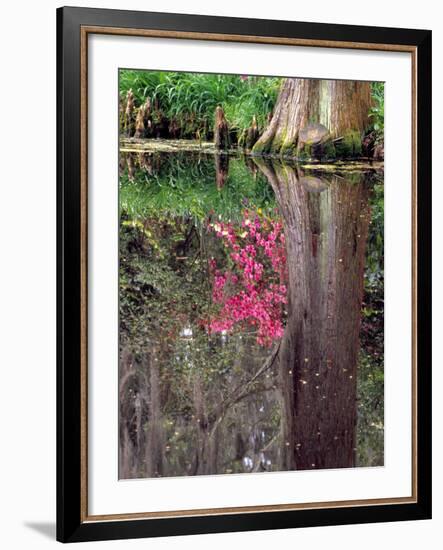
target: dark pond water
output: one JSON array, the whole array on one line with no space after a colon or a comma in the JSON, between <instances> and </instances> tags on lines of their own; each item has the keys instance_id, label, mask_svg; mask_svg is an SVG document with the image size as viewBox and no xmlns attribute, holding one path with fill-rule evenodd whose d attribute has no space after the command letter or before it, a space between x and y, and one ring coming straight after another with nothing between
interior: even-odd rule
<instances>
[{"instance_id":1,"label":"dark pond water","mask_svg":"<svg viewBox=\"0 0 443 550\"><path fill-rule=\"evenodd\" d=\"M375 466L383 464L383 174L367 167L322 170L242 158L185 153L120 154L120 257L119 478L262 472L309 467ZM335 416L347 416L357 430L334 426ZM309 443L309 430L316 430L316 439ZM295 467L287 454L298 456Z\"/></svg>"}]
</instances>

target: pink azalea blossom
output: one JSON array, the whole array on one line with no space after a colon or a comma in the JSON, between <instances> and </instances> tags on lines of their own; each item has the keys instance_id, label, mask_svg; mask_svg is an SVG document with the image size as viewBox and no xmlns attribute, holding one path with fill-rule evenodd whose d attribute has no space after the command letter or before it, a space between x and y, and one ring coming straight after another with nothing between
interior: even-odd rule
<instances>
[{"instance_id":1,"label":"pink azalea blossom","mask_svg":"<svg viewBox=\"0 0 443 550\"><path fill-rule=\"evenodd\" d=\"M223 272L218 269L214 259L209 260L209 266L213 279L212 299L219 308L218 314L207 322L208 333L231 331L236 324L244 323L254 328L257 332L257 341L260 345L269 346L273 340L281 338L283 334L283 307L287 300L287 278L285 242L281 221L267 220L246 210L243 214L243 220L239 228L234 228L233 224L221 222L209 225L209 229L215 232L216 236L222 240L234 265L231 270Z\"/></svg>"}]
</instances>

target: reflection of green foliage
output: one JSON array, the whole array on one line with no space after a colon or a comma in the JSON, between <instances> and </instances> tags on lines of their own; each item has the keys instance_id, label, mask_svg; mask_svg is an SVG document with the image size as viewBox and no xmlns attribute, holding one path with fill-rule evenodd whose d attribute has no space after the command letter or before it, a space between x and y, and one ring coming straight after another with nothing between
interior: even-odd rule
<instances>
[{"instance_id":1,"label":"reflection of green foliage","mask_svg":"<svg viewBox=\"0 0 443 550\"><path fill-rule=\"evenodd\" d=\"M123 213L120 232L120 345L122 349L129 349L135 360L141 362L154 346L161 349L157 357L162 391L161 421L166 440L165 451L170 472L183 475L185 461L192 461L199 442L196 415L200 404L204 409L206 422L215 422L217 413L216 406L245 378L251 377L250 369L254 372L263 361L263 350L256 347L254 334L208 335L202 322L207 318L212 304L207 254L224 253L219 241L202 229L198 232L192 219L188 217L171 217L158 212L141 222L131 223ZM271 377L257 381L251 388L260 396L256 409L264 404L259 427L252 428L264 433L266 442L273 440L279 432L278 407ZM226 416L226 425L236 431L250 429L247 420L239 426L236 420L239 416L247 419L251 405L247 401L232 405ZM235 458L235 434L223 440L226 470L244 472L241 461ZM149 378L149 374L140 369L140 376ZM277 464L274 460L270 469L276 469ZM275 413L268 416L268 407ZM250 399L254 402L255 394Z\"/></svg>"},{"instance_id":2,"label":"reflection of green foliage","mask_svg":"<svg viewBox=\"0 0 443 550\"><path fill-rule=\"evenodd\" d=\"M357 436L357 465L374 466L383 465L384 461L384 375L383 364L379 359L361 351L358 372L358 413Z\"/></svg>"},{"instance_id":3,"label":"reflection of green foliage","mask_svg":"<svg viewBox=\"0 0 443 550\"><path fill-rule=\"evenodd\" d=\"M262 127L266 125L267 116L272 110L276 100L281 80L280 78L256 77L243 78L237 75L203 74L193 73L131 70L120 70L120 92L123 96L131 87L134 93L137 107L149 97L152 103L156 102L161 113L169 120L175 120L189 135L198 130L204 133L212 131L215 109L219 104L223 108L230 126L235 129L247 128L251 123L254 114L257 118L258 125ZM154 122L157 113L153 111Z\"/></svg>"},{"instance_id":4,"label":"reflection of green foliage","mask_svg":"<svg viewBox=\"0 0 443 550\"><path fill-rule=\"evenodd\" d=\"M371 211L371 222L368 237L366 256L364 305L362 309L361 348L358 372L358 393L359 399L357 435L357 446L358 450L357 463L364 466L383 465L384 431L384 256L384 195L383 180L374 182L370 199Z\"/></svg>"},{"instance_id":5,"label":"reflection of green foliage","mask_svg":"<svg viewBox=\"0 0 443 550\"><path fill-rule=\"evenodd\" d=\"M378 287L383 287L384 269L384 191L383 182L380 181L374 184L370 200L371 208L371 223L368 238L366 261L365 287L367 291L374 290Z\"/></svg>"},{"instance_id":6,"label":"reflection of green foliage","mask_svg":"<svg viewBox=\"0 0 443 550\"><path fill-rule=\"evenodd\" d=\"M153 219L146 220L145 226L127 224L123 221L120 236L120 289L121 335L129 339L133 348L136 344L142 348L147 345L150 338L161 333L164 341L170 336L175 338L180 322L180 316L191 317L196 313L202 315L200 306L197 302L200 295L195 293L195 285L201 286L204 281L205 271L198 260L194 261L186 277L183 276L182 262L176 259L182 244L192 229L192 224L169 219L160 215ZM151 235L148 239L145 232Z\"/></svg>"},{"instance_id":7,"label":"reflection of green foliage","mask_svg":"<svg viewBox=\"0 0 443 550\"><path fill-rule=\"evenodd\" d=\"M213 160L209 158L199 159L195 156L189 163L189 157L184 158L179 155L169 155L158 171L151 175L142 170L136 171L132 182L125 172L120 179L120 206L130 219L147 217L158 212L172 216L189 216L200 222L210 215L221 216L224 220L241 218L241 213L245 207L259 207L265 210L274 207L275 202L272 190L264 177L260 173L254 178L245 164L239 159L230 159L228 180L220 190L216 185L216 173Z\"/></svg>"}]
</instances>

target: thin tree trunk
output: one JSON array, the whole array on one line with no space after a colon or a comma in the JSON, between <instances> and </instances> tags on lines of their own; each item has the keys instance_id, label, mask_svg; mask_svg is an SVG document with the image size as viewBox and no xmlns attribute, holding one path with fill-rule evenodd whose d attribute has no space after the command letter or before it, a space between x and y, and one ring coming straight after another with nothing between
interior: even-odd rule
<instances>
[{"instance_id":1,"label":"thin tree trunk","mask_svg":"<svg viewBox=\"0 0 443 550\"><path fill-rule=\"evenodd\" d=\"M355 462L357 400L356 389L356 377L366 241L369 221L368 192L362 175L352 175L353 181L345 181L333 175L328 183L309 180L294 168L259 164L273 187L284 223L288 270L288 319L279 354L279 370L283 412L283 469L303 469L353 467Z\"/></svg>"},{"instance_id":2,"label":"thin tree trunk","mask_svg":"<svg viewBox=\"0 0 443 550\"><path fill-rule=\"evenodd\" d=\"M127 479L133 477L133 464L134 446L131 440L129 431L130 427L130 421L128 412L127 395L127 385L131 378L136 373L132 366L132 356L126 348L121 351L119 366L119 435L119 479Z\"/></svg>"},{"instance_id":3,"label":"thin tree trunk","mask_svg":"<svg viewBox=\"0 0 443 550\"><path fill-rule=\"evenodd\" d=\"M153 351L149 358L150 405L149 410L149 417L147 435L146 456L146 460L148 477L157 477L163 475L163 451L164 447L163 434L161 423L161 407L160 384L160 379L158 359L158 352L156 348L153 348Z\"/></svg>"}]
</instances>

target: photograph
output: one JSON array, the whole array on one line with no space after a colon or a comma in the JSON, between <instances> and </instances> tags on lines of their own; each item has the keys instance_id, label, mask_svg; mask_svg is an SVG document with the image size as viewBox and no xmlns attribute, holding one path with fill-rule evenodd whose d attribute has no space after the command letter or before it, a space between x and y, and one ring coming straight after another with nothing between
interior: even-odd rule
<instances>
[{"instance_id":1,"label":"photograph","mask_svg":"<svg viewBox=\"0 0 443 550\"><path fill-rule=\"evenodd\" d=\"M164 0L160 3L105 1L66 6L56 0L23 3L3 8L3 127L4 143L2 280L2 444L2 546L6 549L50 550L57 544L85 543L80 550L216 550L357 549L433 550L443 531L443 471L432 463L443 451L438 433L443 415L443 399L436 398L443 369L433 369L443 306L443 288L432 284L432 271L438 272L443 216L437 213L443 186L432 182L432 136L439 133L443 101L432 102L432 90L443 86L443 72L431 70L443 58L443 20L431 0L403 7L377 0L368 6L322 0L313 3ZM20 108L33 130L24 131L17 119Z\"/></svg>"},{"instance_id":2,"label":"photograph","mask_svg":"<svg viewBox=\"0 0 443 550\"><path fill-rule=\"evenodd\" d=\"M312 470L384 467L384 82L145 70L120 67L118 77L119 174L118 351L118 479L244 474Z\"/></svg>"}]
</instances>

